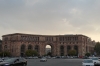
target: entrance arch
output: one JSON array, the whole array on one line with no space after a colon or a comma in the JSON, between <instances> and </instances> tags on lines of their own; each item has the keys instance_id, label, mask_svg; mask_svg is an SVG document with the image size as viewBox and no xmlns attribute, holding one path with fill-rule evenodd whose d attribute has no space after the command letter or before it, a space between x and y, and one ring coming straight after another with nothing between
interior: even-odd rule
<instances>
[{"instance_id":1,"label":"entrance arch","mask_svg":"<svg viewBox=\"0 0 100 66\"><path fill-rule=\"evenodd\" d=\"M45 50L45 54L48 56L52 56L51 49L51 45L46 45Z\"/></svg>"}]
</instances>

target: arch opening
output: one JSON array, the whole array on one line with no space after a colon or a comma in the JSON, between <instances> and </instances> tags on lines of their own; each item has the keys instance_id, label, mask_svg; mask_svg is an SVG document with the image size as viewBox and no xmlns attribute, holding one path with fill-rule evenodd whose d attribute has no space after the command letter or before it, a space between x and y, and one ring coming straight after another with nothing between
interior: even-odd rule
<instances>
[{"instance_id":1,"label":"arch opening","mask_svg":"<svg viewBox=\"0 0 100 66\"><path fill-rule=\"evenodd\" d=\"M52 56L52 52L51 47L52 49L51 45L46 45L45 50L46 57L47 56Z\"/></svg>"}]
</instances>

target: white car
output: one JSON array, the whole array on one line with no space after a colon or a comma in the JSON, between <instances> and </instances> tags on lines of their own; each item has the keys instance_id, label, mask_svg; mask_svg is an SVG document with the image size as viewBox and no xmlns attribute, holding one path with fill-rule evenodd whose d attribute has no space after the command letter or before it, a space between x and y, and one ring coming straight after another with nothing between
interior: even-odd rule
<instances>
[{"instance_id":1,"label":"white car","mask_svg":"<svg viewBox=\"0 0 100 66\"><path fill-rule=\"evenodd\" d=\"M100 63L99 58L95 57L91 57L93 58L89 58L93 60L93 63Z\"/></svg>"},{"instance_id":2,"label":"white car","mask_svg":"<svg viewBox=\"0 0 100 66\"><path fill-rule=\"evenodd\" d=\"M56 57L51 57L54 59L56 59Z\"/></svg>"},{"instance_id":3,"label":"white car","mask_svg":"<svg viewBox=\"0 0 100 66\"><path fill-rule=\"evenodd\" d=\"M82 63L82 66L94 66L93 60L91 59L84 59Z\"/></svg>"},{"instance_id":4,"label":"white car","mask_svg":"<svg viewBox=\"0 0 100 66\"><path fill-rule=\"evenodd\" d=\"M48 59L44 57L40 59L40 62L46 62L47 60Z\"/></svg>"}]
</instances>

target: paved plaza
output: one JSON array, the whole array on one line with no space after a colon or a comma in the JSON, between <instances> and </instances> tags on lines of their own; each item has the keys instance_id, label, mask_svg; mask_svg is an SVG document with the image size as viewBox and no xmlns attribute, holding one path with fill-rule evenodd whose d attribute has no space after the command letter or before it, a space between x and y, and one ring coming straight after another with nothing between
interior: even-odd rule
<instances>
[{"instance_id":1,"label":"paved plaza","mask_svg":"<svg viewBox=\"0 0 100 66\"><path fill-rule=\"evenodd\" d=\"M82 63L83 59L48 59L47 62L40 62L40 59L27 59L28 63L28 65L26 66L82 66Z\"/></svg>"}]
</instances>

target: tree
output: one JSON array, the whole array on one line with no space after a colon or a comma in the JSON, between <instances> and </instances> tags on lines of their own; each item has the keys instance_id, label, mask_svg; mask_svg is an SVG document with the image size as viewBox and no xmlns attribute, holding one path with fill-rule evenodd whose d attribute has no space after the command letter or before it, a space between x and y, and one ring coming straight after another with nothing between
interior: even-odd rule
<instances>
[{"instance_id":1,"label":"tree","mask_svg":"<svg viewBox=\"0 0 100 66\"><path fill-rule=\"evenodd\" d=\"M85 56L89 57L90 55L90 53L86 53Z\"/></svg>"},{"instance_id":2,"label":"tree","mask_svg":"<svg viewBox=\"0 0 100 66\"><path fill-rule=\"evenodd\" d=\"M97 42L94 48L94 49L98 56L99 54L100 56L100 42Z\"/></svg>"},{"instance_id":3,"label":"tree","mask_svg":"<svg viewBox=\"0 0 100 66\"><path fill-rule=\"evenodd\" d=\"M25 54L27 56L38 56L38 55L37 51L34 50L30 50L30 49L26 51Z\"/></svg>"},{"instance_id":4,"label":"tree","mask_svg":"<svg viewBox=\"0 0 100 66\"><path fill-rule=\"evenodd\" d=\"M34 56L38 56L39 55L37 51L33 50L33 52Z\"/></svg>"},{"instance_id":5,"label":"tree","mask_svg":"<svg viewBox=\"0 0 100 66\"><path fill-rule=\"evenodd\" d=\"M0 53L0 57L4 56L3 55L1 51Z\"/></svg>"},{"instance_id":6,"label":"tree","mask_svg":"<svg viewBox=\"0 0 100 66\"><path fill-rule=\"evenodd\" d=\"M11 53L7 51L3 51L5 52L0 52L0 56L3 57L3 56L6 57L10 57L11 55Z\"/></svg>"},{"instance_id":7,"label":"tree","mask_svg":"<svg viewBox=\"0 0 100 66\"><path fill-rule=\"evenodd\" d=\"M6 51L4 52L4 56L8 57L6 56L11 56L10 52Z\"/></svg>"},{"instance_id":8,"label":"tree","mask_svg":"<svg viewBox=\"0 0 100 66\"><path fill-rule=\"evenodd\" d=\"M76 54L76 50L69 50L68 53L70 56L75 56Z\"/></svg>"}]
</instances>

